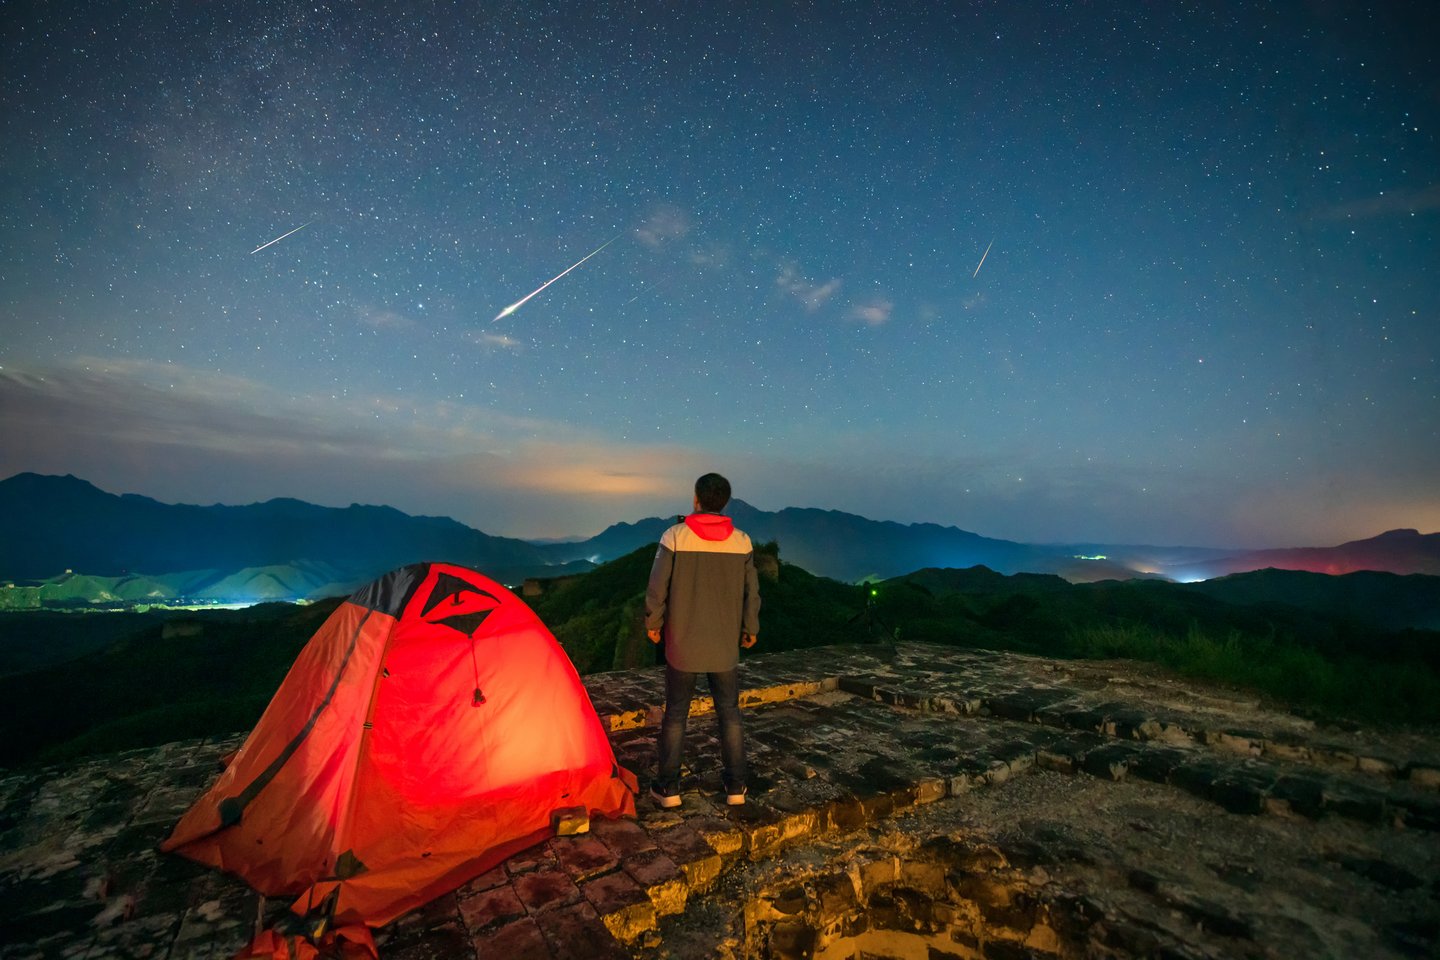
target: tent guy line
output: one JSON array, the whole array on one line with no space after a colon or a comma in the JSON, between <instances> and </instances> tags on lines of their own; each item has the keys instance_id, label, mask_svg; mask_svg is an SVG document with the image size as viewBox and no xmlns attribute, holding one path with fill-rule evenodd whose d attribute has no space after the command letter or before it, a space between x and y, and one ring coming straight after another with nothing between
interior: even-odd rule
<instances>
[{"instance_id":1,"label":"tent guy line","mask_svg":"<svg viewBox=\"0 0 1440 960\"><path fill-rule=\"evenodd\" d=\"M614 237L551 279L529 294L501 310L493 319L492 324L512 314L530 299L537 295L549 286L619 239L622 234Z\"/></svg>"}]
</instances>

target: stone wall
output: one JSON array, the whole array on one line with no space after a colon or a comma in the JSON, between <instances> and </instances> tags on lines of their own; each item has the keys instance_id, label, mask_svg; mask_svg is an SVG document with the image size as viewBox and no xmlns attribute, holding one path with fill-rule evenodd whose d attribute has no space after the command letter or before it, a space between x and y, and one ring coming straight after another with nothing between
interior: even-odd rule
<instances>
[{"instance_id":1,"label":"stone wall","mask_svg":"<svg viewBox=\"0 0 1440 960\"><path fill-rule=\"evenodd\" d=\"M872 648L830 648L746 658L744 704L753 771L749 804L723 806L710 703L696 702L687 739L682 808L662 811L642 797L637 820L594 821L588 834L555 837L378 932L382 958L811 957L1402 957L1430 955L1440 937L1440 767L1433 731L1320 727L1233 693L1181 682L1153 668L1075 662L903 643L881 656ZM248 938L258 915L278 917L286 904L263 902L232 878L153 850L175 819L214 776L216 759L239 741L227 739L137 751L62 768L15 773L0 781L0 896L7 930L0 957L228 957ZM620 759L648 785L662 697L660 671L652 668L587 677L587 687Z\"/></svg>"}]
</instances>

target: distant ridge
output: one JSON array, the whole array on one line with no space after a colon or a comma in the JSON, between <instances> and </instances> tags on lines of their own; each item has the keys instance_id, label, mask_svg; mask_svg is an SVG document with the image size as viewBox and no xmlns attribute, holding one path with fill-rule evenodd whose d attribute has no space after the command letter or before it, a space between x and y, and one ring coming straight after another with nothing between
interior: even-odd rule
<instances>
[{"instance_id":1,"label":"distant ridge","mask_svg":"<svg viewBox=\"0 0 1440 960\"><path fill-rule=\"evenodd\" d=\"M0 597L0 607L76 604L91 600L123 604L190 596L210 603L335 596L402 564L436 560L463 563L513 585L528 577L577 573L655 542L675 516L617 523L589 539L540 543L488 535L449 518L410 516L388 506L323 507L286 497L244 506L169 505L144 496L108 494L80 478L22 473L0 482L0 578L17 584ZM842 511L791 507L769 513L736 499L727 511L757 542L779 541L783 559L820 576L846 581L893 578L926 568L961 569L982 565L1000 574L1051 574L1075 583L1145 578L1198 580L1271 567L1334 574L1367 570L1440 575L1440 535L1400 529L1335 547L1246 551L1104 544L1040 545L990 538L951 526L876 521Z\"/></svg>"},{"instance_id":2,"label":"distant ridge","mask_svg":"<svg viewBox=\"0 0 1440 960\"><path fill-rule=\"evenodd\" d=\"M908 524L874 520L836 510L788 507L776 512L762 511L736 498L725 511L755 542L779 541L784 559L818 575L846 581L890 578L924 567L968 567L982 564L1000 573L1051 573L1075 582L1155 576L1152 554L1168 552L1190 559L1224 555L1229 552L1194 548L1110 547L1116 556L1102 559L1082 559L1077 553L1093 557L1098 548L1027 544L987 537L954 527L928 523ZM615 524L590 540L554 545L558 557L604 562L658 539L666 527L677 521L674 516Z\"/></svg>"},{"instance_id":3,"label":"distant ridge","mask_svg":"<svg viewBox=\"0 0 1440 960\"><path fill-rule=\"evenodd\" d=\"M1440 575L1440 533L1422 534L1414 529L1395 529L1371 538L1347 542L1333 547L1272 549L1253 551L1175 568L1169 575L1182 580L1209 579L1230 574L1270 568L1330 575L1334 576L1366 571L1412 574Z\"/></svg>"},{"instance_id":4,"label":"distant ridge","mask_svg":"<svg viewBox=\"0 0 1440 960\"><path fill-rule=\"evenodd\" d=\"M523 576L552 569L553 561L545 548L517 539L489 536L447 518L409 516L390 507L352 505L347 508L329 508L285 498L244 506L168 505L143 496L109 494L80 479L23 473L0 482L0 578L17 581L37 581L60 577L66 570L92 577L126 578L138 575L157 577L181 571L207 571L202 583L185 585L207 599L306 596L322 584L362 582L405 563L435 560L459 562L490 572ZM233 594L223 583L237 577L245 582L232 582Z\"/></svg>"}]
</instances>

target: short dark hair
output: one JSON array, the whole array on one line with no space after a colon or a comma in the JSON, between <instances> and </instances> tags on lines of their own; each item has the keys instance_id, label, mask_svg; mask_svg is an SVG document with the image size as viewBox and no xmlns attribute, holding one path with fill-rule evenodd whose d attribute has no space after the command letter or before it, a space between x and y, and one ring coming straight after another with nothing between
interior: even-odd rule
<instances>
[{"instance_id":1,"label":"short dark hair","mask_svg":"<svg viewBox=\"0 0 1440 960\"><path fill-rule=\"evenodd\" d=\"M695 487L695 495L701 509L706 512L717 513L724 509L731 497L731 485L726 478L716 473L707 473L696 480Z\"/></svg>"}]
</instances>

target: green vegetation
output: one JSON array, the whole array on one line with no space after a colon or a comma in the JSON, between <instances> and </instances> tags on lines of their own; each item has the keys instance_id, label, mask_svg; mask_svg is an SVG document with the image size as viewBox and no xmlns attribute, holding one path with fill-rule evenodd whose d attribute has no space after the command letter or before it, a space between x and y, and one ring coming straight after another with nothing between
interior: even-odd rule
<instances>
[{"instance_id":1,"label":"green vegetation","mask_svg":"<svg viewBox=\"0 0 1440 960\"><path fill-rule=\"evenodd\" d=\"M1355 655L1333 658L1293 640L1279 640L1269 635L1255 636L1233 628L1222 634L1209 633L1194 624L1181 634L1171 634L1138 624L1081 627L1066 634L1060 655L1088 659L1131 659L1158 663L1186 676L1252 690L1317 716L1345 716L1392 721L1440 722L1440 675L1424 661L1378 660Z\"/></svg>"},{"instance_id":2,"label":"green vegetation","mask_svg":"<svg viewBox=\"0 0 1440 960\"><path fill-rule=\"evenodd\" d=\"M1378 721L1440 723L1440 632L1388 629L1272 602L1236 603L1173 583L1138 581L1074 585L1047 575L1004 576L980 567L963 570L922 570L904 577L862 585L842 584L780 561L777 543L757 546L763 600L759 646L744 656L832 644L919 641L1073 658L1124 658L1157 663L1187 676L1251 690L1313 716ZM340 602L332 599L304 607L273 603L243 610L158 614L13 614L0 617L0 646L11 651L12 672L0 679L0 767L57 760L190 738L243 732L253 726L304 644ZM658 650L645 639L642 602L655 547L647 546L583 575L541 581L541 593L526 600L555 634L582 674L656 664ZM25 671L27 646L67 644L67 663Z\"/></svg>"},{"instance_id":3,"label":"green vegetation","mask_svg":"<svg viewBox=\"0 0 1440 960\"><path fill-rule=\"evenodd\" d=\"M883 618L899 627L901 638L1082 659L1132 659L1161 664L1185 676L1247 689L1309 714L1395 722L1440 723L1440 633L1420 630L1388 630L1277 604L1235 605L1179 585L1153 581L1131 581L1073 585L1054 577L1031 575L1003 576L981 568L965 570L927 570L880 584L877 604Z\"/></svg>"},{"instance_id":4,"label":"green vegetation","mask_svg":"<svg viewBox=\"0 0 1440 960\"><path fill-rule=\"evenodd\" d=\"M273 603L238 611L214 611L174 618L155 624L153 615L73 614L69 617L134 618L139 631L105 648L60 665L0 679L0 768L31 762L52 762L83 754L147 746L187 738L245 731L254 725L305 643L340 602L333 600L302 607Z\"/></svg>"}]
</instances>

